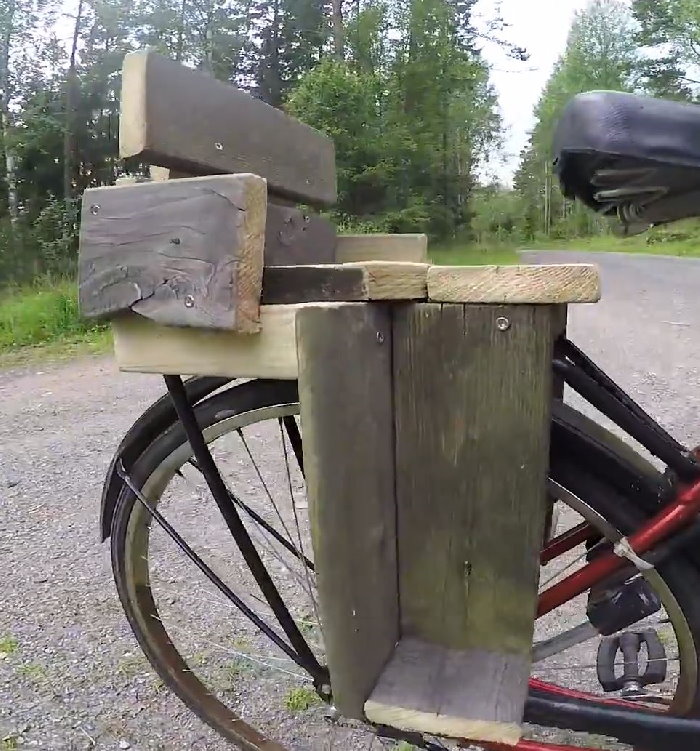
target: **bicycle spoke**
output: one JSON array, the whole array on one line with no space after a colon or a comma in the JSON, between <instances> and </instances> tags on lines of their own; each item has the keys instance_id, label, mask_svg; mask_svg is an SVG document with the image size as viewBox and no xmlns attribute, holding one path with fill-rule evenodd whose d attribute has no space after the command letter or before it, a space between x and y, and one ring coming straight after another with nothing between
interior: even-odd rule
<instances>
[{"instance_id":1,"label":"bicycle spoke","mask_svg":"<svg viewBox=\"0 0 700 751\"><path fill-rule=\"evenodd\" d=\"M280 420L279 424L280 434L285 462L286 474L290 496L290 501L293 513L296 529L299 549L303 556L304 551L301 531L300 529L299 518L294 497L288 456L282 423ZM304 568L308 587L308 593L311 600L316 619L320 624L319 608L315 597L314 596L308 568Z\"/></svg>"},{"instance_id":2,"label":"bicycle spoke","mask_svg":"<svg viewBox=\"0 0 700 751\"><path fill-rule=\"evenodd\" d=\"M238 428L236 431L244 447L258 477L269 500L272 505L281 524L290 541L292 536L270 491L267 484L264 479L257 463L254 458L241 428Z\"/></svg>"}]
</instances>

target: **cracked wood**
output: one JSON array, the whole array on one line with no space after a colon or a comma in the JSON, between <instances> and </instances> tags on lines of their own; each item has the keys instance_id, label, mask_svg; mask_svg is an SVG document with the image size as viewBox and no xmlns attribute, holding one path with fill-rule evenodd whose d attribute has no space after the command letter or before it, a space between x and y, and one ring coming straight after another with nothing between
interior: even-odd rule
<instances>
[{"instance_id":1,"label":"cracked wood","mask_svg":"<svg viewBox=\"0 0 700 751\"><path fill-rule=\"evenodd\" d=\"M160 324L228 330L252 334L260 329L259 311L262 283L267 194L265 180L255 175L238 174L91 189L83 197L79 266L79 290L81 313L87 317L105 317L129 309Z\"/></svg>"}]
</instances>

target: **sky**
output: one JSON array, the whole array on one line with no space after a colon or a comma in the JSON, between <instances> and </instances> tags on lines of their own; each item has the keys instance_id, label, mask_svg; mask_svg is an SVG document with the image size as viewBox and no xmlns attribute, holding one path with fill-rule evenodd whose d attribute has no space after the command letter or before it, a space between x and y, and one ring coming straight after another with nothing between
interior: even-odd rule
<instances>
[{"instance_id":1,"label":"sky","mask_svg":"<svg viewBox=\"0 0 700 751\"><path fill-rule=\"evenodd\" d=\"M493 163L488 166L504 182L509 183L517 166L519 153L526 143L529 131L533 125L533 109L556 61L564 49L569 28L575 12L586 6L588 0L500 0L501 15L510 26L502 35L507 40L527 49L530 55L528 62L519 62L508 57L502 49L495 44L485 43L484 53L492 68L492 81L498 93L501 112L506 131L505 144L505 158L503 163ZM482 0L477 7L478 12L485 17L492 15L498 0Z\"/></svg>"},{"instance_id":2,"label":"sky","mask_svg":"<svg viewBox=\"0 0 700 751\"><path fill-rule=\"evenodd\" d=\"M530 56L528 62L519 62L511 58L497 44L485 42L483 51L492 68L491 79L497 91L505 132L504 154L488 164L482 176L487 179L493 173L504 183L509 184L517 167L519 153L526 143L529 131L533 125L533 109L556 61L564 49L568 32L575 12L585 7L589 0L481 0L477 6L477 13L484 18L492 18L499 6L501 16L509 26L501 35L505 39L526 49ZM72 19L59 22L59 35L67 40L72 30ZM68 17L74 14L78 0L63 0L63 7Z\"/></svg>"}]
</instances>

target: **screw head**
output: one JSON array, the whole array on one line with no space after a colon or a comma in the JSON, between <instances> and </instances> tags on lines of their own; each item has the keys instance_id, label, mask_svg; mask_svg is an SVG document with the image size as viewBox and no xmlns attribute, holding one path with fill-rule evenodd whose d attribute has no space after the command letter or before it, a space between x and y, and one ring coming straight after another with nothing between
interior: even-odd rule
<instances>
[{"instance_id":1,"label":"screw head","mask_svg":"<svg viewBox=\"0 0 700 751\"><path fill-rule=\"evenodd\" d=\"M191 295L187 295L184 299L184 303L185 307L190 308L194 307L195 301L193 296Z\"/></svg>"},{"instance_id":2,"label":"screw head","mask_svg":"<svg viewBox=\"0 0 700 751\"><path fill-rule=\"evenodd\" d=\"M376 339L377 343L382 344L383 344L384 340L384 336L382 332L377 332L376 335Z\"/></svg>"},{"instance_id":3,"label":"screw head","mask_svg":"<svg viewBox=\"0 0 700 751\"><path fill-rule=\"evenodd\" d=\"M99 212L100 208L99 204L94 204L90 206L90 213L93 215L97 215Z\"/></svg>"},{"instance_id":4,"label":"screw head","mask_svg":"<svg viewBox=\"0 0 700 751\"><path fill-rule=\"evenodd\" d=\"M170 243L174 245L179 245L181 242L180 238L174 237L175 238L171 238Z\"/></svg>"},{"instance_id":5,"label":"screw head","mask_svg":"<svg viewBox=\"0 0 700 751\"><path fill-rule=\"evenodd\" d=\"M496 319L496 326L498 330L503 332L508 330L510 328L511 324L508 318L501 316Z\"/></svg>"},{"instance_id":6,"label":"screw head","mask_svg":"<svg viewBox=\"0 0 700 751\"><path fill-rule=\"evenodd\" d=\"M215 144L214 145L216 150L221 151L224 149L223 144L220 142L215 142Z\"/></svg>"}]
</instances>

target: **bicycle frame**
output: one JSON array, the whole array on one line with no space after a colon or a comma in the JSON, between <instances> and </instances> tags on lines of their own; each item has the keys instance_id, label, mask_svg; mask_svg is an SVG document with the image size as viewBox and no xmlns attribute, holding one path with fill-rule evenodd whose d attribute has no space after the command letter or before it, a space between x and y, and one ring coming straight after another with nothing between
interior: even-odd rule
<instances>
[{"instance_id":1,"label":"bicycle frame","mask_svg":"<svg viewBox=\"0 0 700 751\"><path fill-rule=\"evenodd\" d=\"M631 564L642 570L655 566L642 555L658 553L657 546L670 539L695 519L700 511L700 461L671 436L569 340L562 338L555 345L553 369L569 386L667 465L675 477L675 497L660 508L656 515L628 537L615 541L613 551L601 554L573 574L544 591L540 596L537 616L545 615ZM193 407L178 376L165 376L166 384L179 419L183 425L196 459L234 537L250 561L252 571L289 641L288 653L314 676L317 691L329 695L327 672L307 650L304 640L259 561L241 523L233 501L226 490L210 455L195 417ZM688 733L700 734L700 722L670 717L623 700L596 698L531 678L529 706L556 702L575 713L607 712L605 728L639 725L644 731L677 732L684 739ZM584 523L553 540L542 550L541 561L545 563L599 535L594 528ZM596 751L578 747L522 740L517 746L479 743L492 751ZM577 701L588 702L584 712L572 703ZM633 744L639 741L622 739Z\"/></svg>"}]
</instances>

